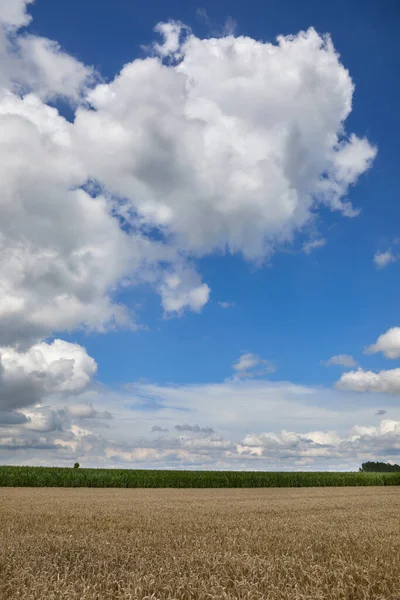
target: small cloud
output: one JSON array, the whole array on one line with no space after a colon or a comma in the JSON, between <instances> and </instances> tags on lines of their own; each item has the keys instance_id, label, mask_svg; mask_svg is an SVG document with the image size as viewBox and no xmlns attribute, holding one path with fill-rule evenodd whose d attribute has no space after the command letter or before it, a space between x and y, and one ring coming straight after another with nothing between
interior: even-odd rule
<instances>
[{"instance_id":1,"label":"small cloud","mask_svg":"<svg viewBox=\"0 0 400 600\"><path fill-rule=\"evenodd\" d=\"M71 404L65 407L66 411L71 418L84 419L106 419L108 420L113 418L112 414L108 411L99 411L94 408L92 404L86 403L81 404Z\"/></svg>"},{"instance_id":2,"label":"small cloud","mask_svg":"<svg viewBox=\"0 0 400 600\"><path fill-rule=\"evenodd\" d=\"M387 411L383 409L378 410L375 414L375 415L379 416L384 415L388 412Z\"/></svg>"},{"instance_id":3,"label":"small cloud","mask_svg":"<svg viewBox=\"0 0 400 600\"><path fill-rule=\"evenodd\" d=\"M210 427L203 427L203 428L198 425L197 424L192 426L188 424L184 424L182 425L177 425L176 424L175 429L182 432L184 432L205 433L210 435L214 433L214 430Z\"/></svg>"},{"instance_id":4,"label":"small cloud","mask_svg":"<svg viewBox=\"0 0 400 600\"><path fill-rule=\"evenodd\" d=\"M314 249L325 246L327 242L326 239L322 238L317 240L309 241L304 243L302 248L303 250L306 254L310 254Z\"/></svg>"},{"instance_id":5,"label":"small cloud","mask_svg":"<svg viewBox=\"0 0 400 600\"><path fill-rule=\"evenodd\" d=\"M168 430L167 428L163 428L159 426L153 426L151 430L151 432L168 432Z\"/></svg>"},{"instance_id":6,"label":"small cloud","mask_svg":"<svg viewBox=\"0 0 400 600\"><path fill-rule=\"evenodd\" d=\"M357 363L354 358L350 355L343 354L337 355L336 355L330 358L329 360L325 361L321 361L321 365L322 364L326 366L337 366L350 367L354 367L358 364Z\"/></svg>"},{"instance_id":7,"label":"small cloud","mask_svg":"<svg viewBox=\"0 0 400 600\"><path fill-rule=\"evenodd\" d=\"M219 306L224 309L227 309L231 308L235 306L235 303L231 302L221 301L217 303L219 304Z\"/></svg>"},{"instance_id":8,"label":"small cloud","mask_svg":"<svg viewBox=\"0 0 400 600\"><path fill-rule=\"evenodd\" d=\"M391 359L396 359L400 357L400 327L393 327L386 332L378 337L376 343L371 345L364 350L364 354L372 354L380 352L384 353L385 357Z\"/></svg>"},{"instance_id":9,"label":"small cloud","mask_svg":"<svg viewBox=\"0 0 400 600\"><path fill-rule=\"evenodd\" d=\"M395 262L397 261L399 257L393 255L390 249L388 251L382 252L378 251L374 256L374 260L373 258L374 263L378 269L382 269L389 265L390 263Z\"/></svg>"},{"instance_id":10,"label":"small cloud","mask_svg":"<svg viewBox=\"0 0 400 600\"><path fill-rule=\"evenodd\" d=\"M203 22L210 30L211 36L218 38L229 36L234 36L237 30L237 22L229 15L222 26L209 16L205 8L200 6L196 11L196 17L199 22Z\"/></svg>"},{"instance_id":11,"label":"small cloud","mask_svg":"<svg viewBox=\"0 0 400 600\"><path fill-rule=\"evenodd\" d=\"M201 7L196 10L196 16L199 21L203 21L206 25L209 25L210 24L210 20L206 10L204 7Z\"/></svg>"},{"instance_id":12,"label":"small cloud","mask_svg":"<svg viewBox=\"0 0 400 600\"><path fill-rule=\"evenodd\" d=\"M350 390L358 392L374 392L392 394L400 394L400 368L389 370L383 370L379 372L365 371L361 368L356 371L345 372L334 386L338 389Z\"/></svg>"},{"instance_id":13,"label":"small cloud","mask_svg":"<svg viewBox=\"0 0 400 600\"><path fill-rule=\"evenodd\" d=\"M226 20L223 27L223 36L227 36L234 35L237 29L237 23L230 15Z\"/></svg>"},{"instance_id":14,"label":"small cloud","mask_svg":"<svg viewBox=\"0 0 400 600\"><path fill-rule=\"evenodd\" d=\"M243 354L233 366L234 369L238 371L242 371L250 369L258 365L260 361L260 359L257 355L249 353Z\"/></svg>"},{"instance_id":15,"label":"small cloud","mask_svg":"<svg viewBox=\"0 0 400 600\"><path fill-rule=\"evenodd\" d=\"M266 374L275 372L276 370L275 366L269 360L261 359L258 355L251 353L243 353L237 361L237 362L233 364L233 368L237 371L240 377L252 377L261 376Z\"/></svg>"}]
</instances>

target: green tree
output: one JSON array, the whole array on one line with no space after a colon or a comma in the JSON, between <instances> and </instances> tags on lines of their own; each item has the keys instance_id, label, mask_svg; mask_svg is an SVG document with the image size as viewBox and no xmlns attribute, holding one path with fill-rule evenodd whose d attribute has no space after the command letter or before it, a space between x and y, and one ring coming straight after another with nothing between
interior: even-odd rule
<instances>
[{"instance_id":1,"label":"green tree","mask_svg":"<svg viewBox=\"0 0 400 600\"><path fill-rule=\"evenodd\" d=\"M362 463L362 467L358 470L361 472L400 472L400 465L396 464L392 465L387 463L381 462L367 461L369 462Z\"/></svg>"}]
</instances>

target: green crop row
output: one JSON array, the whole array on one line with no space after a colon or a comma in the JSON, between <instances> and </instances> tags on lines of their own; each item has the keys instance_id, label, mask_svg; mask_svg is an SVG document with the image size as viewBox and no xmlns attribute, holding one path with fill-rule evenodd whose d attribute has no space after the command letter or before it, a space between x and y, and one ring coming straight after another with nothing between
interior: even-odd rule
<instances>
[{"instance_id":1,"label":"green crop row","mask_svg":"<svg viewBox=\"0 0 400 600\"><path fill-rule=\"evenodd\" d=\"M259 472L147 470L97 469L81 469L50 467L22 467L0 466L0 486L15 487L79 487L144 488L245 488L268 487L300 487L400 485L400 473L326 472Z\"/></svg>"}]
</instances>

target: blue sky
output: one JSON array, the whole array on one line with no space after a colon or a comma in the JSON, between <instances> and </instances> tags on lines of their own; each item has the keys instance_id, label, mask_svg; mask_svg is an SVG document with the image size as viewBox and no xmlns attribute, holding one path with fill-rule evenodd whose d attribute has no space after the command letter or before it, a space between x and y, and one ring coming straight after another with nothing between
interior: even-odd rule
<instances>
[{"instance_id":1,"label":"blue sky","mask_svg":"<svg viewBox=\"0 0 400 600\"><path fill-rule=\"evenodd\" d=\"M395 0L324 3L313 1L181 3L115 1L112 5L92 0L67 2L7 0L0 12L2 62L0 112L6 132L2 150L6 199L2 210L3 282L4 308L0 307L2 374L0 381L1 463L67 464L77 458L85 465L170 468L353 469L366 458L396 461L400 448L400 333L398 315L400 249L397 163L400 87L398 78L400 13ZM320 36L329 33L334 48Z\"/></svg>"}]
</instances>

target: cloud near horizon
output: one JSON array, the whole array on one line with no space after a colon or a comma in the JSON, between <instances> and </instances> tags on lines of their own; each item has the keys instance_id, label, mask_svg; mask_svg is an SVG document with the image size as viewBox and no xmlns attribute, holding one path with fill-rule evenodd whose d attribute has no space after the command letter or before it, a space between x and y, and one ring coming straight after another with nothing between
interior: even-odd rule
<instances>
[{"instance_id":1,"label":"cloud near horizon","mask_svg":"<svg viewBox=\"0 0 400 600\"><path fill-rule=\"evenodd\" d=\"M367 403L357 405L356 394L279 382L238 380L217 384L177 386L160 386L148 384L132 384L128 393L117 393L103 388L84 391L73 399L50 397L46 405L20 409L18 413L25 418L23 422L4 425L0 429L0 448L6 464L22 458L26 463L70 465L77 461L84 466L119 466L147 468L261 469L284 470L357 469L364 460L395 460L400 450L400 407L396 399L373 393ZM384 418L376 425L376 412L382 414L382 405L391 407L391 419ZM156 399L156 407L149 412L145 399L153 406ZM27 449L35 449L34 456L27 454ZM181 424L184 413L185 423Z\"/></svg>"},{"instance_id":2,"label":"cloud near horizon","mask_svg":"<svg viewBox=\"0 0 400 600\"><path fill-rule=\"evenodd\" d=\"M400 394L400 368L389 370L383 370L379 372L366 371L360 368L360 369L343 374L340 379L336 384L337 389L345 389L360 392L379 392L391 394Z\"/></svg>"}]
</instances>

